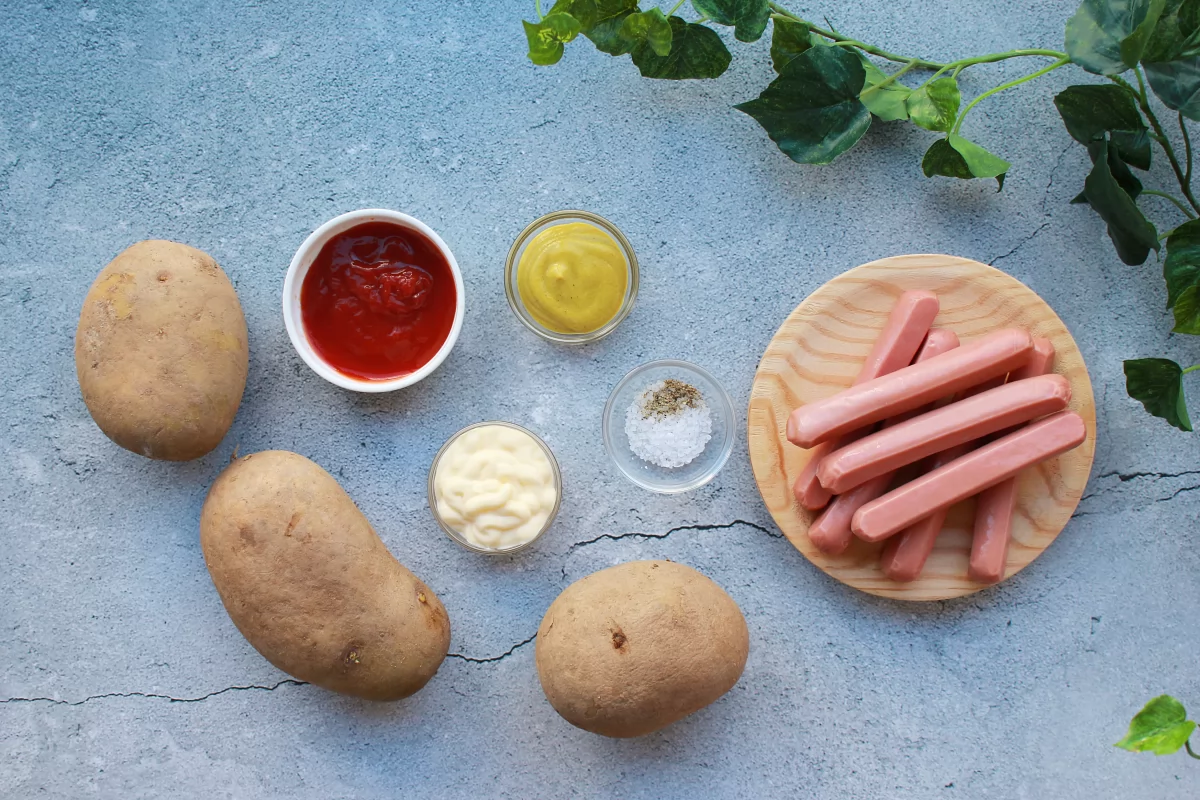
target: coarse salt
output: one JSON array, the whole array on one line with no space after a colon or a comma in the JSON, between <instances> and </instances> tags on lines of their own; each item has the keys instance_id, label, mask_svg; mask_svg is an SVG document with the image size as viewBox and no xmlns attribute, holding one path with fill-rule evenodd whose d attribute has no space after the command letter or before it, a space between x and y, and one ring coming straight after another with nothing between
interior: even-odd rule
<instances>
[{"instance_id":1,"label":"coarse salt","mask_svg":"<svg viewBox=\"0 0 1200 800\"><path fill-rule=\"evenodd\" d=\"M711 412L702 395L693 389L694 395L677 410L664 413L654 409L662 406L662 402L655 404L655 395L668 388L668 381L657 381L644 389L628 408L625 421L625 430L632 452L643 460L664 468L682 467L694 461L704 450L711 437L712 429ZM682 383L671 380L672 388L678 388Z\"/></svg>"}]
</instances>

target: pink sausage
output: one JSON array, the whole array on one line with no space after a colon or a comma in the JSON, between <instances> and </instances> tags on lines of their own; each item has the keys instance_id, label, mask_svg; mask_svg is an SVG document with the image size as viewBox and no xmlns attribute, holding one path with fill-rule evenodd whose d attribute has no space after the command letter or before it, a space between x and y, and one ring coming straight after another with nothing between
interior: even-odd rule
<instances>
[{"instance_id":1,"label":"pink sausage","mask_svg":"<svg viewBox=\"0 0 1200 800\"><path fill-rule=\"evenodd\" d=\"M830 502L831 493L820 484L817 474L819 465L826 455L838 446L852 440L853 434L838 439L820 443L812 448L808 461L804 466L793 487L794 496L801 507L811 511L821 510Z\"/></svg>"},{"instance_id":2,"label":"pink sausage","mask_svg":"<svg viewBox=\"0 0 1200 800\"><path fill-rule=\"evenodd\" d=\"M881 569L888 578L897 582L910 582L919 577L929 556L932 552L945 521L948 512L948 508L941 509L909 526L900 533L887 539L881 557Z\"/></svg>"},{"instance_id":3,"label":"pink sausage","mask_svg":"<svg viewBox=\"0 0 1200 800\"><path fill-rule=\"evenodd\" d=\"M889 473L866 482L847 493L838 496L813 523L808 530L809 538L818 549L830 555L838 555L846 550L852 539L851 520L858 508L886 492L893 478L893 474ZM958 336L951 331L944 329L931 329L916 358L917 362L933 357L958 346ZM885 426L902 421L902 417L884 422Z\"/></svg>"},{"instance_id":4,"label":"pink sausage","mask_svg":"<svg viewBox=\"0 0 1200 800\"><path fill-rule=\"evenodd\" d=\"M910 525L898 534L888 538L881 556L881 569L892 581L909 582L919 577L935 545L944 523L949 508L944 508ZM939 468L970 452L977 443L971 442L958 445L940 453L933 459L928 471ZM970 390L963 394L964 399L989 391L1003 384L1003 378L996 377Z\"/></svg>"},{"instance_id":5,"label":"pink sausage","mask_svg":"<svg viewBox=\"0 0 1200 800\"><path fill-rule=\"evenodd\" d=\"M898 534L888 539L881 555L881 569L892 581L909 582L919 577L929 556L932 552L945 521L949 507L935 511L930 515L910 525ZM938 454L932 461L930 471L943 467L970 451L970 445L962 444Z\"/></svg>"},{"instance_id":6,"label":"pink sausage","mask_svg":"<svg viewBox=\"0 0 1200 800\"><path fill-rule=\"evenodd\" d=\"M939 509L946 508L1016 474L1022 469L1058 455L1081 444L1087 436L1082 418L1073 412L1063 411L1034 423L992 442L898 488L860 508L851 522L854 533L866 541L881 541Z\"/></svg>"},{"instance_id":7,"label":"pink sausage","mask_svg":"<svg viewBox=\"0 0 1200 800\"><path fill-rule=\"evenodd\" d=\"M1011 535L1011 529L1017 494L1017 482L1014 476L985 490L978 496L968 574L969 579L976 582L990 584L999 582L1003 578Z\"/></svg>"},{"instance_id":8,"label":"pink sausage","mask_svg":"<svg viewBox=\"0 0 1200 800\"><path fill-rule=\"evenodd\" d=\"M894 475L890 473L870 480L835 498L808 529L808 536L815 546L824 553L832 555L839 555L847 549L853 538L851 525L853 517L859 508L884 494L890 485Z\"/></svg>"},{"instance_id":9,"label":"pink sausage","mask_svg":"<svg viewBox=\"0 0 1200 800\"><path fill-rule=\"evenodd\" d=\"M972 548L969 564L968 577L972 580L981 583L996 583L1003 579L1011 536L1011 528L1017 494L1017 481L1013 476L984 491L977 497ZM1019 380L1051 372L1055 351L1049 340L1042 338L1034 338L1034 353L1028 364L1012 375L1012 380Z\"/></svg>"},{"instance_id":10,"label":"pink sausage","mask_svg":"<svg viewBox=\"0 0 1200 800\"><path fill-rule=\"evenodd\" d=\"M1009 381L1022 380L1047 374L1051 372L1055 354L1054 346L1048 339L1041 337L1034 337L1032 354L1026 364L1012 373L1009 377Z\"/></svg>"},{"instance_id":11,"label":"pink sausage","mask_svg":"<svg viewBox=\"0 0 1200 800\"><path fill-rule=\"evenodd\" d=\"M791 413L787 425L787 438L801 447L809 447L878 421L922 406L1020 367L1028 360L1033 348L1032 340L1027 332L1019 329L1004 329L988 335L977 341L926 361L848 388L830 397L802 406Z\"/></svg>"},{"instance_id":12,"label":"pink sausage","mask_svg":"<svg viewBox=\"0 0 1200 800\"><path fill-rule=\"evenodd\" d=\"M922 290L904 291L898 299L855 380L856 385L907 366L917 352L939 310L939 301L934 293ZM809 510L819 510L829 502L830 493L822 487L816 475L817 467L824 456L838 446L838 441L817 444L794 485L794 495L801 506Z\"/></svg>"},{"instance_id":13,"label":"pink sausage","mask_svg":"<svg viewBox=\"0 0 1200 800\"><path fill-rule=\"evenodd\" d=\"M1065 409L1070 401L1071 389L1069 382L1060 375L1045 375L1006 384L951 404L872 434L839 449L825 458L819 467L818 474L821 484L831 492L841 493L877 475L886 473L961 444L965 444L1021 423Z\"/></svg>"}]
</instances>

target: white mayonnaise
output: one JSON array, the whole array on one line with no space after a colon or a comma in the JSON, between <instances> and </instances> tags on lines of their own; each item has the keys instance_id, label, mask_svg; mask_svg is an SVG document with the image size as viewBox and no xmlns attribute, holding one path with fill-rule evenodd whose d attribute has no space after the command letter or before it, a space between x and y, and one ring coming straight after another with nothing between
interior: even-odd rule
<instances>
[{"instance_id":1,"label":"white mayonnaise","mask_svg":"<svg viewBox=\"0 0 1200 800\"><path fill-rule=\"evenodd\" d=\"M536 439L524 431L503 425L489 424L473 428L458 436L440 456L433 481L438 514L444 523L460 534L466 541L478 547L492 549L507 549L527 543L542 531L558 500L558 489L551 461Z\"/></svg>"}]
</instances>

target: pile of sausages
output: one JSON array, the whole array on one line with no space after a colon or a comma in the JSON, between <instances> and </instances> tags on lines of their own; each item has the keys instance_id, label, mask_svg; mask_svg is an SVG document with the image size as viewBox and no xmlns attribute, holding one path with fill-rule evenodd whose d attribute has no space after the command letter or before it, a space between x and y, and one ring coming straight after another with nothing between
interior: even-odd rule
<instances>
[{"instance_id":1,"label":"pile of sausages","mask_svg":"<svg viewBox=\"0 0 1200 800\"><path fill-rule=\"evenodd\" d=\"M1051 342L1015 328L999 330L960 347L953 331L931 327L940 307L937 296L929 291L904 291L852 387L792 411L787 424L787 439L813 453L793 488L798 503L813 512L824 509L809 528L809 538L823 553L844 553L855 535L866 542L886 541L881 558L882 571L893 581L913 581L924 568L951 505L977 495L977 507L968 577L975 582L996 583L1004 577L1019 471L1081 445L1087 435L1082 417L1066 409L1072 394L1068 380L1051 372L1054 352ZM898 469L921 462L918 476L893 487Z\"/></svg>"}]
</instances>

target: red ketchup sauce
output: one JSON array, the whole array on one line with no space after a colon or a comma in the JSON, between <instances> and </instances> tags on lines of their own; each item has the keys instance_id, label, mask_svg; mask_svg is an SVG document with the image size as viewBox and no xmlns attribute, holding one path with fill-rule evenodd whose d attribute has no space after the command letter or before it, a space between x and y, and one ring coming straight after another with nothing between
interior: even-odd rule
<instances>
[{"instance_id":1,"label":"red ketchup sauce","mask_svg":"<svg viewBox=\"0 0 1200 800\"><path fill-rule=\"evenodd\" d=\"M311 345L321 358L347 376L368 380L388 380L413 373L429 362L447 339L454 321L457 293L450 265L436 245L421 232L389 222L368 222L333 236L318 253L303 281L300 296L301 317Z\"/></svg>"}]
</instances>

